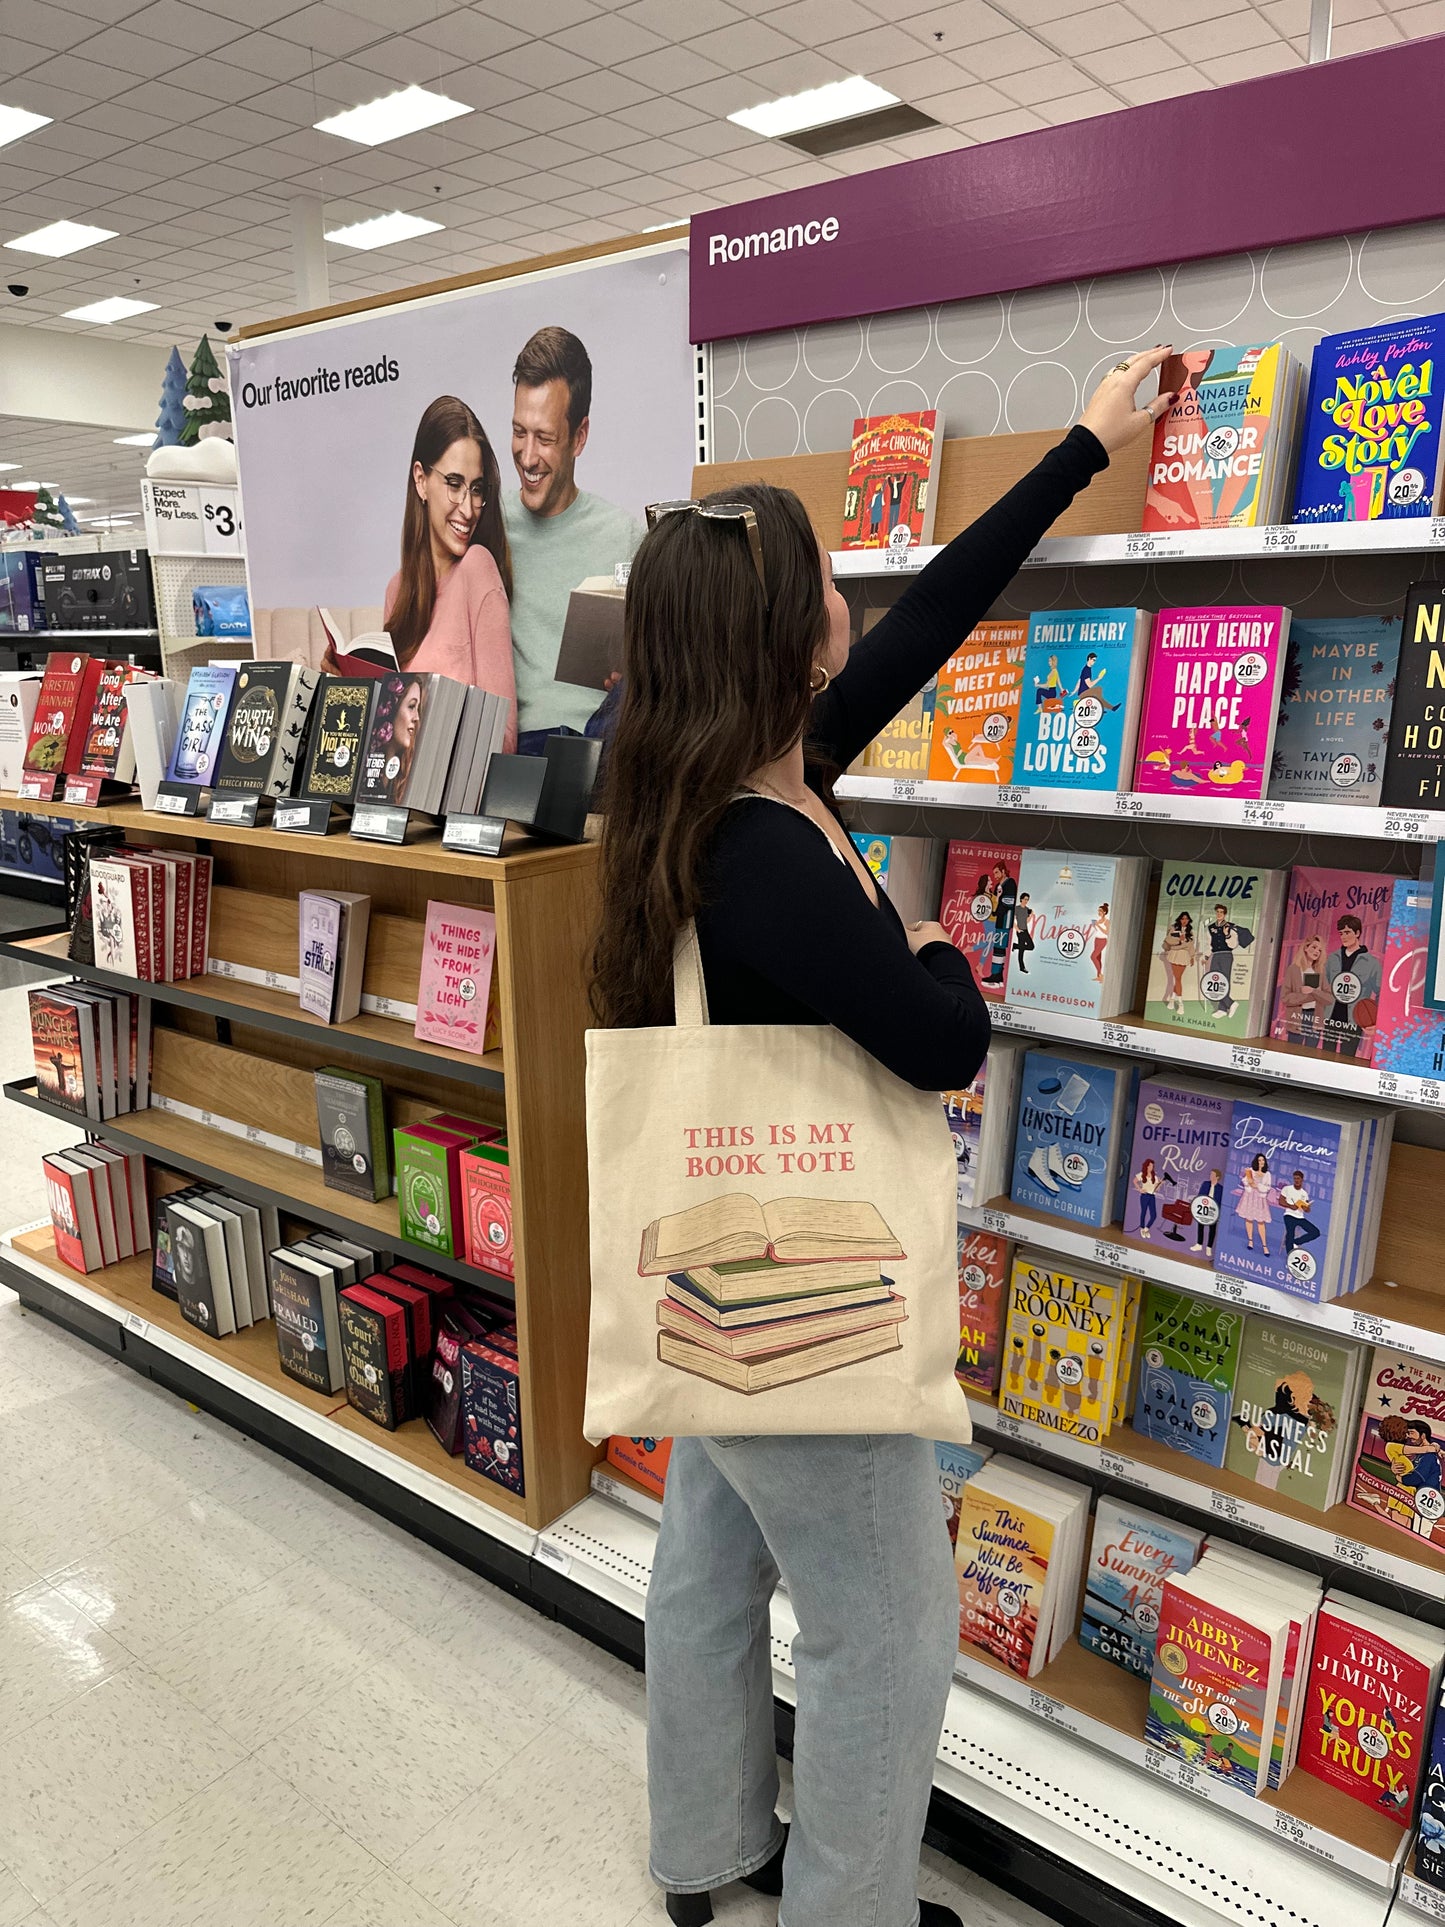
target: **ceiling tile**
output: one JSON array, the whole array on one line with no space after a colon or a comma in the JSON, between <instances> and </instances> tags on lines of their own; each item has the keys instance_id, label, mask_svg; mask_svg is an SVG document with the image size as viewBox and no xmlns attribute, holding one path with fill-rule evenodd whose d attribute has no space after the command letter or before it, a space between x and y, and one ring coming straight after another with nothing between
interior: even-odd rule
<instances>
[{"instance_id":1,"label":"ceiling tile","mask_svg":"<svg viewBox=\"0 0 1445 1927\"><path fill-rule=\"evenodd\" d=\"M497 54L526 43L529 37L526 31L505 22L493 20L471 9L463 9L413 31L412 37L460 60L476 63L488 60Z\"/></svg>"},{"instance_id":2,"label":"ceiling tile","mask_svg":"<svg viewBox=\"0 0 1445 1927\"><path fill-rule=\"evenodd\" d=\"M1064 54L1075 55L1139 40L1138 22L1122 4L1107 4L1055 21L1042 31L1044 37Z\"/></svg>"},{"instance_id":3,"label":"ceiling tile","mask_svg":"<svg viewBox=\"0 0 1445 1927\"><path fill-rule=\"evenodd\" d=\"M203 160L226 156L243 148L245 143L209 132L203 133L190 126L180 126L151 136L151 143L162 151L188 155Z\"/></svg>"},{"instance_id":4,"label":"ceiling tile","mask_svg":"<svg viewBox=\"0 0 1445 1927\"><path fill-rule=\"evenodd\" d=\"M900 137L889 144L894 153L905 159L919 159L942 153L957 151L962 145L973 144L971 138L952 127L942 127L935 129L922 129L913 134Z\"/></svg>"},{"instance_id":5,"label":"ceiling tile","mask_svg":"<svg viewBox=\"0 0 1445 1927\"><path fill-rule=\"evenodd\" d=\"M1164 71L1177 64L1177 55L1166 41L1158 38L1150 38L1079 55L1075 58L1079 67L1101 81L1112 85L1120 81Z\"/></svg>"},{"instance_id":6,"label":"ceiling tile","mask_svg":"<svg viewBox=\"0 0 1445 1927\"><path fill-rule=\"evenodd\" d=\"M120 136L132 142L149 141L171 131L171 121L148 110L134 96L156 90L157 94L163 92L158 83L144 83L142 88L133 90L115 101L97 103L89 106L75 118L83 125Z\"/></svg>"},{"instance_id":7,"label":"ceiling tile","mask_svg":"<svg viewBox=\"0 0 1445 1927\"><path fill-rule=\"evenodd\" d=\"M383 37L383 31L370 21L363 20L321 0L288 13L272 21L272 30L280 37L331 56L344 56Z\"/></svg>"},{"instance_id":8,"label":"ceiling tile","mask_svg":"<svg viewBox=\"0 0 1445 1927\"><path fill-rule=\"evenodd\" d=\"M449 96L476 109L491 110L504 103L523 96L531 90L526 82L495 71L487 65L471 65L456 69L447 77L447 91Z\"/></svg>"},{"instance_id":9,"label":"ceiling tile","mask_svg":"<svg viewBox=\"0 0 1445 1927\"><path fill-rule=\"evenodd\" d=\"M622 9L623 16L655 31L665 38L677 41L687 40L743 18L742 10L724 0L635 0Z\"/></svg>"},{"instance_id":10,"label":"ceiling tile","mask_svg":"<svg viewBox=\"0 0 1445 1927\"><path fill-rule=\"evenodd\" d=\"M1280 45L1278 36L1260 15L1251 10L1246 13L1193 24L1186 30L1169 35L1172 42L1186 59L1201 66L1207 57L1222 57L1258 47Z\"/></svg>"},{"instance_id":11,"label":"ceiling tile","mask_svg":"<svg viewBox=\"0 0 1445 1927\"><path fill-rule=\"evenodd\" d=\"M639 57L667 44L673 36L664 36L635 22L609 14L597 16L557 32L553 37L556 43L589 63L601 66L613 66L626 59Z\"/></svg>"},{"instance_id":12,"label":"ceiling tile","mask_svg":"<svg viewBox=\"0 0 1445 1927\"><path fill-rule=\"evenodd\" d=\"M780 32L769 22L753 20L738 23L688 41L691 51L717 63L718 69L726 71L740 71L796 52L801 44L806 44L801 38Z\"/></svg>"},{"instance_id":13,"label":"ceiling tile","mask_svg":"<svg viewBox=\"0 0 1445 1927\"><path fill-rule=\"evenodd\" d=\"M668 96L660 97L618 110L616 120L645 133L672 136L705 123L707 118L701 111L678 99Z\"/></svg>"},{"instance_id":14,"label":"ceiling tile","mask_svg":"<svg viewBox=\"0 0 1445 1927\"><path fill-rule=\"evenodd\" d=\"M916 102L921 110L941 122L956 126L995 114L1009 111L1018 103L1012 96L991 85L976 82L952 89L946 93L924 97Z\"/></svg>"},{"instance_id":15,"label":"ceiling tile","mask_svg":"<svg viewBox=\"0 0 1445 1927\"><path fill-rule=\"evenodd\" d=\"M624 164L634 167L638 172L662 172L677 166L685 166L696 158L689 150L675 143L659 138L637 142L617 150L616 158Z\"/></svg>"},{"instance_id":16,"label":"ceiling tile","mask_svg":"<svg viewBox=\"0 0 1445 1927\"><path fill-rule=\"evenodd\" d=\"M639 129L623 117L643 112L648 103L643 103L641 107L624 110L618 117L598 116L586 117L574 122L566 128L566 140L589 156L600 153L610 153L626 145L647 129ZM674 103L659 100L658 106L668 106Z\"/></svg>"},{"instance_id":17,"label":"ceiling tile","mask_svg":"<svg viewBox=\"0 0 1445 1927\"><path fill-rule=\"evenodd\" d=\"M1259 0L1255 0L1257 9L1283 38L1307 41L1310 21L1310 0Z\"/></svg>"},{"instance_id":18,"label":"ceiling tile","mask_svg":"<svg viewBox=\"0 0 1445 1927\"><path fill-rule=\"evenodd\" d=\"M745 177L721 159L696 159L689 163L666 169L668 178L679 185L690 188L719 191Z\"/></svg>"},{"instance_id":19,"label":"ceiling tile","mask_svg":"<svg viewBox=\"0 0 1445 1927\"><path fill-rule=\"evenodd\" d=\"M1392 6L1390 10L1396 22L1408 37L1431 35L1445 31L1445 7L1437 0L1427 0L1427 4L1411 7Z\"/></svg>"},{"instance_id":20,"label":"ceiling tile","mask_svg":"<svg viewBox=\"0 0 1445 1927\"><path fill-rule=\"evenodd\" d=\"M109 99L118 91L116 71L73 53L56 55L23 75L23 83L30 88L52 86L63 89L72 94L93 100ZM19 97L11 87L7 92L7 99L19 105Z\"/></svg>"},{"instance_id":21,"label":"ceiling tile","mask_svg":"<svg viewBox=\"0 0 1445 1927\"><path fill-rule=\"evenodd\" d=\"M1207 77L1189 66L1177 66L1148 77L1119 80L1117 88L1131 104L1140 105L1181 96L1210 88L1214 84Z\"/></svg>"},{"instance_id":22,"label":"ceiling tile","mask_svg":"<svg viewBox=\"0 0 1445 1927\"><path fill-rule=\"evenodd\" d=\"M585 153L564 140L541 133L529 135L501 151L509 157L525 162L534 175L560 168L570 163L587 159Z\"/></svg>"},{"instance_id":23,"label":"ceiling tile","mask_svg":"<svg viewBox=\"0 0 1445 1927\"><path fill-rule=\"evenodd\" d=\"M220 59L203 57L179 66L167 76L167 84L219 101L234 103L253 97L268 85L264 77Z\"/></svg>"},{"instance_id":24,"label":"ceiling tile","mask_svg":"<svg viewBox=\"0 0 1445 1927\"><path fill-rule=\"evenodd\" d=\"M514 101L499 105L495 110L496 118L542 133L565 129L577 121L583 112L577 105L551 93L528 94Z\"/></svg>"},{"instance_id":25,"label":"ceiling tile","mask_svg":"<svg viewBox=\"0 0 1445 1927\"><path fill-rule=\"evenodd\" d=\"M436 0L334 0L342 10L389 32L408 31L434 20L438 11Z\"/></svg>"},{"instance_id":26,"label":"ceiling tile","mask_svg":"<svg viewBox=\"0 0 1445 1927\"><path fill-rule=\"evenodd\" d=\"M746 77L762 87L766 97L781 96L811 89L845 76L845 70L835 61L818 52L801 50L796 53L749 70Z\"/></svg>"},{"instance_id":27,"label":"ceiling tile","mask_svg":"<svg viewBox=\"0 0 1445 1927\"><path fill-rule=\"evenodd\" d=\"M959 65L977 78L991 80L1022 71L1028 67L1050 57L1040 40L1025 31L1013 31L999 38L986 41L955 56ZM1165 48L1169 60L1178 59L1172 49Z\"/></svg>"},{"instance_id":28,"label":"ceiling tile","mask_svg":"<svg viewBox=\"0 0 1445 1927\"><path fill-rule=\"evenodd\" d=\"M194 126L242 139L249 143L262 143L279 138L295 130L282 119L260 112L251 106L229 105L193 121Z\"/></svg>"},{"instance_id":29,"label":"ceiling tile","mask_svg":"<svg viewBox=\"0 0 1445 1927\"><path fill-rule=\"evenodd\" d=\"M1138 0L1130 8L1141 17L1141 31L1161 34L1178 31L1188 35L1196 26L1228 17L1245 17L1250 11L1250 0ZM1183 50L1186 61L1194 57L1191 47Z\"/></svg>"},{"instance_id":30,"label":"ceiling tile","mask_svg":"<svg viewBox=\"0 0 1445 1927\"><path fill-rule=\"evenodd\" d=\"M1202 71L1219 86L1300 66L1305 64L1300 53L1287 43L1273 37L1270 42L1257 47L1244 49L1213 60L1205 59L1198 62Z\"/></svg>"},{"instance_id":31,"label":"ceiling tile","mask_svg":"<svg viewBox=\"0 0 1445 1927\"><path fill-rule=\"evenodd\" d=\"M528 36L547 36L593 17L602 10L592 4L592 0L488 0L488 11L514 26L524 29Z\"/></svg>"},{"instance_id":32,"label":"ceiling tile","mask_svg":"<svg viewBox=\"0 0 1445 1927\"><path fill-rule=\"evenodd\" d=\"M1022 16L1010 0L1001 0L1001 8L991 5L985 0L952 0L952 4L918 10L914 18L902 23L911 37L929 44L937 44L947 51L965 54L972 46L1010 31Z\"/></svg>"},{"instance_id":33,"label":"ceiling tile","mask_svg":"<svg viewBox=\"0 0 1445 1927\"><path fill-rule=\"evenodd\" d=\"M1031 106L1043 101L1062 98L1069 94L1083 91L1089 80L1070 61L1058 60L1045 63L1021 73L1003 78L997 84L1008 96L1022 105Z\"/></svg>"},{"instance_id":34,"label":"ceiling tile","mask_svg":"<svg viewBox=\"0 0 1445 1927\"><path fill-rule=\"evenodd\" d=\"M1094 88L1080 93L1037 105L1035 111L1052 124L1058 125L1121 111L1121 102L1112 94L1103 88Z\"/></svg>"},{"instance_id":35,"label":"ceiling tile","mask_svg":"<svg viewBox=\"0 0 1445 1927\"><path fill-rule=\"evenodd\" d=\"M1396 43L1403 37L1397 23L1383 16L1377 16L1336 27L1332 35L1332 54L1339 56L1345 56Z\"/></svg>"},{"instance_id":36,"label":"ceiling tile","mask_svg":"<svg viewBox=\"0 0 1445 1927\"><path fill-rule=\"evenodd\" d=\"M33 0L0 0L0 42L8 48L12 36L59 52L78 45L94 33L94 22L58 7L36 5Z\"/></svg>"},{"instance_id":37,"label":"ceiling tile","mask_svg":"<svg viewBox=\"0 0 1445 1927\"><path fill-rule=\"evenodd\" d=\"M573 81L564 83L554 91L595 113L614 113L623 107L635 105L653 97L653 90L637 81L613 72L599 71Z\"/></svg>"},{"instance_id":38,"label":"ceiling tile","mask_svg":"<svg viewBox=\"0 0 1445 1927\"><path fill-rule=\"evenodd\" d=\"M927 57L915 57L902 65L875 71L870 77L905 101L910 103L927 96L939 93L959 84L964 76L952 59L939 52ZM1049 58L1033 43L1043 58Z\"/></svg>"},{"instance_id":39,"label":"ceiling tile","mask_svg":"<svg viewBox=\"0 0 1445 1927\"><path fill-rule=\"evenodd\" d=\"M1037 115L1027 109L1020 108L1008 113L982 119L967 130L976 142L983 143L1013 137L1024 132L1035 131L1047 124Z\"/></svg>"},{"instance_id":40,"label":"ceiling tile","mask_svg":"<svg viewBox=\"0 0 1445 1927\"><path fill-rule=\"evenodd\" d=\"M803 46L829 45L835 39L863 31L874 24L874 17L856 0L792 0L767 14L767 23Z\"/></svg>"},{"instance_id":41,"label":"ceiling tile","mask_svg":"<svg viewBox=\"0 0 1445 1927\"><path fill-rule=\"evenodd\" d=\"M586 156L583 160L567 164L561 171L570 181L597 186L608 186L629 180L632 176L632 170L607 155Z\"/></svg>"},{"instance_id":42,"label":"ceiling tile","mask_svg":"<svg viewBox=\"0 0 1445 1927\"><path fill-rule=\"evenodd\" d=\"M110 28L98 34L85 45L86 59L112 69L112 85L117 75L133 74L146 79L167 77L176 63L176 51L162 41L118 28Z\"/></svg>"},{"instance_id":43,"label":"ceiling tile","mask_svg":"<svg viewBox=\"0 0 1445 1927\"><path fill-rule=\"evenodd\" d=\"M760 137L748 130L722 119L706 119L695 127L679 130L674 137L678 144L700 155L707 156L731 152L759 144Z\"/></svg>"},{"instance_id":44,"label":"ceiling tile","mask_svg":"<svg viewBox=\"0 0 1445 1927\"><path fill-rule=\"evenodd\" d=\"M245 34L248 22L212 13L177 0L154 0L151 4L126 17L126 26L129 31L156 39L177 50L184 49L197 54L207 54Z\"/></svg>"},{"instance_id":45,"label":"ceiling tile","mask_svg":"<svg viewBox=\"0 0 1445 1927\"><path fill-rule=\"evenodd\" d=\"M867 30L829 42L829 51L845 68L872 77L876 70L904 65L918 57L918 42L900 26L889 26L874 22Z\"/></svg>"},{"instance_id":46,"label":"ceiling tile","mask_svg":"<svg viewBox=\"0 0 1445 1927\"><path fill-rule=\"evenodd\" d=\"M656 92L678 92L718 78L724 70L714 62L688 48L668 47L628 62L620 63L620 71L627 77Z\"/></svg>"},{"instance_id":47,"label":"ceiling tile","mask_svg":"<svg viewBox=\"0 0 1445 1927\"><path fill-rule=\"evenodd\" d=\"M357 72L366 72L370 77L367 84L371 91L355 98L375 98L378 91L387 92L403 85L419 85L444 93L443 76L455 67L458 58L432 46L396 34L371 46L355 50L350 57ZM378 90L378 78L383 84Z\"/></svg>"}]
</instances>

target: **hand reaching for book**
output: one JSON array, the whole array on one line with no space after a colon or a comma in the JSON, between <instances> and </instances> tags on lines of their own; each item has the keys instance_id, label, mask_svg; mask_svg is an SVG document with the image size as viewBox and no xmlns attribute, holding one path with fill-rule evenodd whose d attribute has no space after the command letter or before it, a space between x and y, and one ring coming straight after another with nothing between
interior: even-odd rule
<instances>
[{"instance_id":1,"label":"hand reaching for book","mask_svg":"<svg viewBox=\"0 0 1445 1927\"><path fill-rule=\"evenodd\" d=\"M1171 345L1162 345L1133 355L1106 374L1095 389L1081 417L1081 424L1092 432L1111 456L1147 430L1164 414L1176 397L1169 391L1139 406L1137 392L1144 379L1159 368L1173 352Z\"/></svg>"}]
</instances>

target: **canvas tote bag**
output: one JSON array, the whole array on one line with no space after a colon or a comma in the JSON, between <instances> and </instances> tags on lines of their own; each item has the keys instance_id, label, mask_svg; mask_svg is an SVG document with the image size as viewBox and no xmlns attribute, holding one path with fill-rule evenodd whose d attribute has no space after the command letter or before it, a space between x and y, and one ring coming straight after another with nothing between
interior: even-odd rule
<instances>
[{"instance_id":1,"label":"canvas tote bag","mask_svg":"<svg viewBox=\"0 0 1445 1927\"><path fill-rule=\"evenodd\" d=\"M971 1437L966 1400L953 1375L959 1344L955 1155L939 1096L911 1088L830 1024L709 1026L699 945L690 924L679 934L674 967L676 1028L593 1030L587 1034L586 1086L592 1291L585 1431L586 1437L880 1433L965 1443Z\"/></svg>"}]
</instances>

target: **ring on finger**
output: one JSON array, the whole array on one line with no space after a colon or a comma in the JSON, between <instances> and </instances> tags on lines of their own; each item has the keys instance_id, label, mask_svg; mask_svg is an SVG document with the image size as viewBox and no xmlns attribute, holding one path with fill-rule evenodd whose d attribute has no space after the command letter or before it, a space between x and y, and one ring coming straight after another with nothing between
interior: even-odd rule
<instances>
[{"instance_id":1,"label":"ring on finger","mask_svg":"<svg viewBox=\"0 0 1445 1927\"><path fill-rule=\"evenodd\" d=\"M1132 362L1132 358L1125 358L1114 365L1112 372L1126 372L1131 368Z\"/></svg>"}]
</instances>

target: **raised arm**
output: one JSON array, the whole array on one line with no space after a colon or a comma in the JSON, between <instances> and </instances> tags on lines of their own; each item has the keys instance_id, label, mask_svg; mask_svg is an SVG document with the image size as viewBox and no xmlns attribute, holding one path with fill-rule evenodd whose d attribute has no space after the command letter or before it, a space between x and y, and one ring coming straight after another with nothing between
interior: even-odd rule
<instances>
[{"instance_id":1,"label":"raised arm","mask_svg":"<svg viewBox=\"0 0 1445 1927\"><path fill-rule=\"evenodd\" d=\"M1044 533L1116 451L1148 429L1173 399L1166 393L1142 408L1136 405L1137 388L1172 350L1159 348L1132 357L1103 378L1079 423L1023 478L939 553L863 640L854 646L845 669L814 703L809 738L844 768L936 673L1002 593Z\"/></svg>"}]
</instances>

